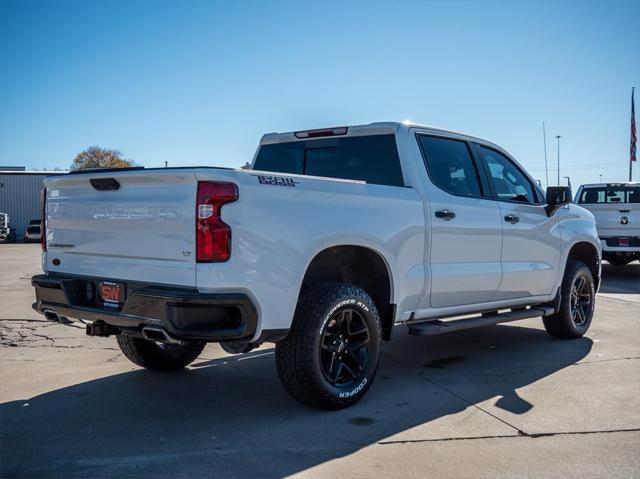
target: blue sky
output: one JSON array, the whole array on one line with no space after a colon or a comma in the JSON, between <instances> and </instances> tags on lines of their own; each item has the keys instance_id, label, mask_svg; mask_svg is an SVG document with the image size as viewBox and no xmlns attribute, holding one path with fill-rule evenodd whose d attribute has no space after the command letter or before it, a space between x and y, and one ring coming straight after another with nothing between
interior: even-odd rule
<instances>
[{"instance_id":1,"label":"blue sky","mask_svg":"<svg viewBox=\"0 0 640 479\"><path fill-rule=\"evenodd\" d=\"M125 156L144 166L240 165L251 158L261 134L268 132L406 119L457 130L491 140L506 148L544 184L544 157L541 122L546 120L551 179L555 185L555 135L561 134L561 175L570 175L574 186L582 182L626 180L628 172L630 88L640 86L640 2L506 2L343 2L103 1L0 1L0 164L25 165L30 169L68 167L77 153L91 144L123 150ZM637 166L633 179L640 179Z\"/></svg>"}]
</instances>

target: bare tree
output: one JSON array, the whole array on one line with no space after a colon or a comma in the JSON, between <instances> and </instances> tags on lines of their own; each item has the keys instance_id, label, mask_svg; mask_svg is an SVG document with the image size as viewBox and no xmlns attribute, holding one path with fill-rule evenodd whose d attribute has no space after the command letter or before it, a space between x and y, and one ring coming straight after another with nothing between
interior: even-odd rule
<instances>
[{"instance_id":1,"label":"bare tree","mask_svg":"<svg viewBox=\"0 0 640 479\"><path fill-rule=\"evenodd\" d=\"M98 146L90 146L76 156L71 166L71 170L98 168L124 168L134 166L134 162L123 158L122 153L118 150L102 148Z\"/></svg>"}]
</instances>

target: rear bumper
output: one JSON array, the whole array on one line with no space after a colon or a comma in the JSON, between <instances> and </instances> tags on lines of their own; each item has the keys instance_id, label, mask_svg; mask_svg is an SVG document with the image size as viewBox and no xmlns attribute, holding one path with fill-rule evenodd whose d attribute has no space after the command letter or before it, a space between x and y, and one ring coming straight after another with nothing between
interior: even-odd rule
<instances>
[{"instance_id":1,"label":"rear bumper","mask_svg":"<svg viewBox=\"0 0 640 479\"><path fill-rule=\"evenodd\" d=\"M621 236L619 237L610 236L606 237L600 237L600 240L603 253L620 253L624 254L635 253L640 253L640 238L631 236ZM617 246L617 242L619 238L629 239L629 246Z\"/></svg>"},{"instance_id":2,"label":"rear bumper","mask_svg":"<svg viewBox=\"0 0 640 479\"><path fill-rule=\"evenodd\" d=\"M65 323L71 321L95 322L101 321L119 330L132 334L139 333L145 325L162 328L172 337L185 340L214 342L223 341L248 340L255 336L257 324L257 311L250 298L242 292L202 293L185 287L164 287L135 283L122 282L126 289L126 299L119 310L100 306L96 296L97 282L108 278L89 278L69 276L36 275L31 279L37 296L33 308L48 318Z\"/></svg>"}]
</instances>

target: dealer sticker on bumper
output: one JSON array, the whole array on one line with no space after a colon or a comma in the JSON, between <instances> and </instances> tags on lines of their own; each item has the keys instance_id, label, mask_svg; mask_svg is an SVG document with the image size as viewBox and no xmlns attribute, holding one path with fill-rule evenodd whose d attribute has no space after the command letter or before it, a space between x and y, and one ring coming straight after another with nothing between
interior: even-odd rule
<instances>
[{"instance_id":1,"label":"dealer sticker on bumper","mask_svg":"<svg viewBox=\"0 0 640 479\"><path fill-rule=\"evenodd\" d=\"M99 297L104 307L114 308L119 309L125 298L125 285L121 283L117 283L104 281L99 283L98 287Z\"/></svg>"}]
</instances>

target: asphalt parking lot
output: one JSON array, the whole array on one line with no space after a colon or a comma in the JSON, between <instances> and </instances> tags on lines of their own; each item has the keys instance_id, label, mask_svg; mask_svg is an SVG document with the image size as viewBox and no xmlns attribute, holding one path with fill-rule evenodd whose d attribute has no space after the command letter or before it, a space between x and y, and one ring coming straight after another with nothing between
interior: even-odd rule
<instances>
[{"instance_id":1,"label":"asphalt parking lot","mask_svg":"<svg viewBox=\"0 0 640 479\"><path fill-rule=\"evenodd\" d=\"M427 338L409 337L403 328L397 328L392 342L385 345L380 370L370 392L357 406L337 412L321 412L299 405L288 397L278 382L271 347L267 346L245 355L229 356L214 344L187 370L163 375L139 369L124 359L112 338L87 338L82 328L47 323L31 309L33 295L29 278L40 270L39 245L5 244L0 245L0 477L257 477L488 477L640 477L640 263L618 271L607 265L592 327L586 337L568 342L548 337L538 319Z\"/></svg>"}]
</instances>

